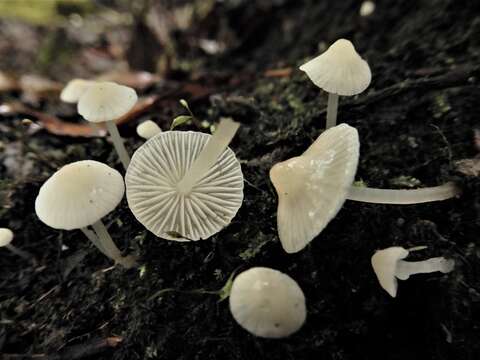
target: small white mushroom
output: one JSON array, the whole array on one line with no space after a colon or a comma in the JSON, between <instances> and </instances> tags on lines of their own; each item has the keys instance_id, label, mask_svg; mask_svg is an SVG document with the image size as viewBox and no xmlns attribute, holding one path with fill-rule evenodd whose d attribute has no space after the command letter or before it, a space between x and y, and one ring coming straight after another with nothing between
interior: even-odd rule
<instances>
[{"instance_id":1,"label":"small white mushroom","mask_svg":"<svg viewBox=\"0 0 480 360\"><path fill-rule=\"evenodd\" d=\"M363 1L360 7L359 14L363 17L367 17L371 15L375 10L376 6L374 2L369 0L365 1Z\"/></svg>"},{"instance_id":2,"label":"small white mushroom","mask_svg":"<svg viewBox=\"0 0 480 360\"><path fill-rule=\"evenodd\" d=\"M326 127L327 129L336 125L338 102L338 95L349 96L358 94L364 91L369 85L371 81L371 72L368 63L361 58L350 41L345 39L339 39L334 43L323 53L315 58L300 66L300 70L304 71L313 83L320 88L328 92L327 118Z\"/></svg>"},{"instance_id":3,"label":"small white mushroom","mask_svg":"<svg viewBox=\"0 0 480 360\"><path fill-rule=\"evenodd\" d=\"M121 252L114 243L101 219L115 208L122 199L124 194L124 183L121 174L114 169L100 162L89 160L83 160L65 165L51 176L41 187L35 202L35 210L40 220L52 228L67 230L80 229L94 244L104 254L123 266L128 268L134 265L133 259L121 256ZM92 226L94 231L89 230L87 226Z\"/></svg>"},{"instance_id":4,"label":"small white mushroom","mask_svg":"<svg viewBox=\"0 0 480 360\"><path fill-rule=\"evenodd\" d=\"M238 275L233 282L229 300L230 310L234 318L244 329L257 336L267 338L281 338L289 336L299 330L306 320L306 308L304 295L298 284L289 276L279 271L263 267L254 267Z\"/></svg>"},{"instance_id":5,"label":"small white mushroom","mask_svg":"<svg viewBox=\"0 0 480 360\"><path fill-rule=\"evenodd\" d=\"M70 81L63 89L60 95L60 99L64 102L71 103L77 103L82 95L84 94L88 87L95 83L93 81L81 79L74 79Z\"/></svg>"},{"instance_id":6,"label":"small white mushroom","mask_svg":"<svg viewBox=\"0 0 480 360\"><path fill-rule=\"evenodd\" d=\"M277 224L280 240L285 251L291 253L300 251L323 230L330 221L338 212L346 199L350 200L375 203L403 205L445 200L458 195L460 191L454 184L450 183L434 187L410 190L394 190L352 186L358 163L360 146L357 130L345 124L341 124L325 131L317 139L301 156L292 158L274 165L270 171L270 178L277 192L279 200L277 215Z\"/></svg>"},{"instance_id":7,"label":"small white mushroom","mask_svg":"<svg viewBox=\"0 0 480 360\"><path fill-rule=\"evenodd\" d=\"M396 297L398 285L397 279L406 280L412 275L423 273L428 273L437 272L448 273L453 270L455 264L453 260L442 257L431 258L423 261L409 262L402 260L408 256L409 251L401 247L391 247L386 249L380 250L375 252L371 259L371 264L380 284L392 297Z\"/></svg>"},{"instance_id":8,"label":"small white mushroom","mask_svg":"<svg viewBox=\"0 0 480 360\"><path fill-rule=\"evenodd\" d=\"M11 243L14 237L13 233L10 229L6 228L0 228L0 247L4 247L10 251L14 254L21 257L26 260L30 260L34 261L33 255L23 250L21 250L16 247L12 244Z\"/></svg>"},{"instance_id":9,"label":"small white mushroom","mask_svg":"<svg viewBox=\"0 0 480 360\"><path fill-rule=\"evenodd\" d=\"M127 199L134 216L150 231L161 238L181 241L205 239L216 233L229 224L241 205L243 198L243 176L240 165L233 152L228 146L239 125L231 120L223 118L213 136L197 132L166 131L157 135L146 142L134 154L126 175Z\"/></svg>"},{"instance_id":10,"label":"small white mushroom","mask_svg":"<svg viewBox=\"0 0 480 360\"><path fill-rule=\"evenodd\" d=\"M279 200L277 215L277 225L281 244L286 252L293 253L301 250L322 231L325 227L336 215L345 201L355 176L359 155L359 143L357 130L345 124L341 124L325 131L302 155L274 165L270 171L270 178L277 192Z\"/></svg>"},{"instance_id":11,"label":"small white mushroom","mask_svg":"<svg viewBox=\"0 0 480 360\"><path fill-rule=\"evenodd\" d=\"M161 128L154 122L151 120L146 120L138 125L136 129L137 134L141 137L147 140L151 138L161 132L162 132Z\"/></svg>"},{"instance_id":12,"label":"small white mushroom","mask_svg":"<svg viewBox=\"0 0 480 360\"><path fill-rule=\"evenodd\" d=\"M117 153L125 169L129 166L130 159L119 133L116 125L115 120L128 113L133 107L137 101L138 97L134 89L111 82L95 82L83 93L78 102L78 112L88 121L95 123L105 122L106 126L108 130Z\"/></svg>"}]
</instances>

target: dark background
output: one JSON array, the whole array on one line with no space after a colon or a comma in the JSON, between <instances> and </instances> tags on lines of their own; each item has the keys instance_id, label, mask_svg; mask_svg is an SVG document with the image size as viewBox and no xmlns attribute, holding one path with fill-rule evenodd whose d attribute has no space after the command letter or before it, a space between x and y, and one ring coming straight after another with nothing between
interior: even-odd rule
<instances>
[{"instance_id":1,"label":"dark background","mask_svg":"<svg viewBox=\"0 0 480 360\"><path fill-rule=\"evenodd\" d=\"M480 135L479 116L480 2L469 0L377 1L375 12L366 18L359 15L361 1L225 0L178 1L0 0L0 225L15 231L15 245L36 255L35 266L0 248L0 353L3 359L125 359L334 359L338 360L407 359L472 360L480 358L480 236L479 209ZM138 122L152 118L166 131L175 116L186 113L177 101L184 97L205 127L185 124L179 129L205 131L222 116L230 116L243 124L231 145L240 160L246 180L244 204L230 226L207 240L191 244L171 242L156 238L135 221L124 200L105 220L118 247L141 257L142 268L128 271L116 268L77 231L60 232L44 226L34 214L34 200L41 185L60 165L83 159L96 159L123 171L106 138L94 136L76 113L75 107L60 102L57 95L64 83L74 77L93 78L100 77L133 86L143 98L137 112L123 120L119 128L131 153L144 142L134 132ZM387 206L347 202L331 224L303 251L289 256L282 251L276 231L276 195L267 175L272 164L301 153L324 129L326 98L297 68L340 37L351 39L374 73L370 87L357 97L340 99L339 120L358 128L361 141L361 159L356 179L375 187L400 188L427 186L455 180L464 192L460 198L437 203L406 206ZM226 302L201 291L221 289L233 271L267 265L291 275L306 292L308 320L300 331L287 339L269 340L254 337L235 324ZM425 245L429 248L411 255L412 260L441 255L454 258L457 265L452 274L419 275L399 284L398 298L392 299L379 285L369 263L374 250L395 245L409 247ZM177 289L150 299L158 290Z\"/></svg>"}]
</instances>

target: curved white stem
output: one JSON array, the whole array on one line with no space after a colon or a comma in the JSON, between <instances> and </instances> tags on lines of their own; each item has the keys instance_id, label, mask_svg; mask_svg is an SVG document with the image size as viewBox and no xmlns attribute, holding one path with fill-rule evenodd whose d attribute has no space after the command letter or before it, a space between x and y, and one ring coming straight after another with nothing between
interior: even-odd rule
<instances>
[{"instance_id":1,"label":"curved white stem","mask_svg":"<svg viewBox=\"0 0 480 360\"><path fill-rule=\"evenodd\" d=\"M422 203L445 200L456 196L460 194L460 190L451 182L439 186L412 190L401 190L379 189L373 188L352 186L347 197L348 200L372 203L405 205Z\"/></svg>"},{"instance_id":2,"label":"curved white stem","mask_svg":"<svg viewBox=\"0 0 480 360\"><path fill-rule=\"evenodd\" d=\"M99 249L103 248L107 256L111 258L116 262L126 268L130 268L136 265L135 260L131 257L122 257L122 256L120 251L113 241L102 221L98 220L96 223L92 224L92 228L93 228L96 234L101 245Z\"/></svg>"},{"instance_id":3,"label":"curved white stem","mask_svg":"<svg viewBox=\"0 0 480 360\"><path fill-rule=\"evenodd\" d=\"M185 194L189 194L191 190L197 183L215 163L219 157L231 141L239 127L239 123L227 118L223 118L220 122L214 134L209 140L191 166L186 172L184 176L177 186L179 192Z\"/></svg>"},{"instance_id":4,"label":"curved white stem","mask_svg":"<svg viewBox=\"0 0 480 360\"><path fill-rule=\"evenodd\" d=\"M125 170L127 169L130 162L130 157L124 145L123 141L120 136L118 129L114 121L106 121L106 126L109 132L116 151L123 165Z\"/></svg>"},{"instance_id":5,"label":"curved white stem","mask_svg":"<svg viewBox=\"0 0 480 360\"><path fill-rule=\"evenodd\" d=\"M338 108L339 95L338 94L328 93L327 113L326 122L326 129L328 129L335 126L336 124Z\"/></svg>"},{"instance_id":6,"label":"curved white stem","mask_svg":"<svg viewBox=\"0 0 480 360\"><path fill-rule=\"evenodd\" d=\"M438 272L447 273L452 271L454 267L454 261L446 259L443 257L435 257L423 261L411 262L400 260L397 263L396 271L395 275L398 279L403 280L407 280L411 275L423 273L427 273Z\"/></svg>"},{"instance_id":7,"label":"curved white stem","mask_svg":"<svg viewBox=\"0 0 480 360\"><path fill-rule=\"evenodd\" d=\"M80 228L80 229L84 234L95 246L101 252L105 255L110 258L112 258L112 256L108 254L106 250L105 250L97 236L94 231L90 230L89 229L85 227L86 228Z\"/></svg>"}]
</instances>

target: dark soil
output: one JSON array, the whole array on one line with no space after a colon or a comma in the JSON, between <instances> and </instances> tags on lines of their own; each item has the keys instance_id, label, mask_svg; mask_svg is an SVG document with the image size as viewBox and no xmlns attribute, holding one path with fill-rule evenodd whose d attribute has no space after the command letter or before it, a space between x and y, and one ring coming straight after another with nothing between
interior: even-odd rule
<instances>
[{"instance_id":1,"label":"dark soil","mask_svg":"<svg viewBox=\"0 0 480 360\"><path fill-rule=\"evenodd\" d=\"M124 338L120 345L92 355L88 359L334 359L339 360L404 359L480 359L480 178L456 172L455 161L479 155L474 132L479 130L480 1L463 0L378 1L375 14L363 19L358 14L360 1L238 1L219 2L207 17L174 37L178 51L186 60L201 62L191 70L173 71L162 82L145 90L145 94L160 94L164 100L140 119L153 118L166 130L172 118L183 111L176 101L189 93L170 92L186 84L207 89L201 95L190 93L189 104L198 117L214 123L222 116L231 116L242 124L231 146L241 161L245 179L245 201L231 225L208 240L192 244L160 240L135 221L125 201L106 220L118 247L141 257L142 268L127 271L115 267L77 231L59 232L45 226L34 214L34 201L41 184L61 165L86 158L103 161L123 171L106 139L91 139L55 136L43 130L29 135L21 124L22 114L0 117L0 202L0 227L9 227L16 233L15 246L33 253L39 262L34 266L0 249L0 351L6 359L32 358L29 354L64 354L78 344L82 350L99 339L116 336ZM348 202L323 232L304 250L291 256L283 252L276 231L276 195L267 175L272 164L301 153L324 129L326 97L296 67L318 52L319 41L329 44L340 37L350 38L372 67L373 80L369 89L355 99L342 98L339 119L359 129L362 156L356 178L376 187L401 187L439 184L455 180L464 193L457 199L423 205L387 206ZM269 266L291 275L305 292L308 310L307 322L299 332L284 340L265 340L251 335L237 325L228 311L228 301L218 302L218 296L189 290L219 290L232 273L254 266ZM455 258L456 270L450 274L416 276L400 284L396 300L381 289L369 263L374 250L395 245L410 247L426 245L426 250L412 254L412 258L443 256ZM229 46L224 54L210 56L189 44L196 37L220 38L228 29ZM38 109L73 119L71 109L52 98L37 105ZM140 118L121 128L131 153L143 143L133 131ZM293 72L286 76L265 76L266 70L292 67ZM66 81L73 73L56 72L53 63L44 73ZM9 101L20 96L16 92L0 95L0 100ZM464 70L457 81L449 82L449 74ZM440 80L421 87L417 84L437 76ZM167 291L152 299L157 291L172 288L180 291ZM375 95L393 86L380 97Z\"/></svg>"}]
</instances>

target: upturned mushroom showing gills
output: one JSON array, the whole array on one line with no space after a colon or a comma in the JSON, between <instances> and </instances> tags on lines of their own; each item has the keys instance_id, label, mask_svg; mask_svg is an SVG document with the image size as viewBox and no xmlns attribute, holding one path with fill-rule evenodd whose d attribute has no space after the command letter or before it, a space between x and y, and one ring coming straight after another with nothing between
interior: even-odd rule
<instances>
[{"instance_id":1,"label":"upturned mushroom showing gills","mask_svg":"<svg viewBox=\"0 0 480 360\"><path fill-rule=\"evenodd\" d=\"M124 194L124 183L121 174L114 169L100 162L88 160L83 160L65 165L51 176L41 187L35 202L35 208L37 215L42 222L53 228L67 230L80 229L91 242L105 255L124 267L129 268L136 264L132 257L122 257L121 252L114 243L101 219L115 208L122 199ZM92 226L93 231L87 227Z\"/></svg>"},{"instance_id":2,"label":"upturned mushroom showing gills","mask_svg":"<svg viewBox=\"0 0 480 360\"><path fill-rule=\"evenodd\" d=\"M402 260L408 256L410 251L401 247L392 247L385 249L376 251L371 260L372 267L382 288L392 297L396 297L398 286L397 279L406 280L412 275L424 273L441 272L445 274L451 272L454 268L455 264L453 260L442 257L431 258L423 261L410 262Z\"/></svg>"},{"instance_id":3,"label":"upturned mushroom showing gills","mask_svg":"<svg viewBox=\"0 0 480 360\"><path fill-rule=\"evenodd\" d=\"M328 97L326 129L336 125L338 103L339 95L344 96L352 96L363 92L369 85L371 81L371 71L367 62L361 58L350 41L345 39L339 39L330 46L325 52L301 66L300 70L304 71L315 85L329 93Z\"/></svg>"},{"instance_id":4,"label":"upturned mushroom showing gills","mask_svg":"<svg viewBox=\"0 0 480 360\"><path fill-rule=\"evenodd\" d=\"M137 95L134 89L111 82L96 82L89 86L81 96L78 102L78 111L88 122L99 123L104 122L109 132L116 151L125 169L129 166L130 158L121 138L116 125L115 120L128 113L133 107L137 101Z\"/></svg>"},{"instance_id":5,"label":"upturned mushroom showing gills","mask_svg":"<svg viewBox=\"0 0 480 360\"><path fill-rule=\"evenodd\" d=\"M229 299L230 310L234 318L244 329L257 336L267 338L284 338L298 331L306 320L306 307L304 294L297 282L287 275L274 269L262 267L254 267L238 275L233 282Z\"/></svg>"},{"instance_id":6,"label":"upturned mushroom showing gills","mask_svg":"<svg viewBox=\"0 0 480 360\"><path fill-rule=\"evenodd\" d=\"M347 199L366 202L402 205L444 200L459 195L459 190L454 184L450 183L435 187L410 190L394 190L352 186L358 163L360 143L357 130L344 123L324 131L317 139L301 156L295 157L274 165L270 171L270 178L277 192L279 200L277 215L277 226L281 243L286 252L293 253L301 250L322 231L338 212Z\"/></svg>"},{"instance_id":7,"label":"upturned mushroom showing gills","mask_svg":"<svg viewBox=\"0 0 480 360\"><path fill-rule=\"evenodd\" d=\"M171 240L184 241L206 239L219 231L230 223L240 207L243 199L243 176L240 165L233 152L228 146L240 124L228 119L222 119L213 135L196 132L169 131L158 134L141 146L135 153L126 174L127 199L130 208L137 220L158 237Z\"/></svg>"}]
</instances>

